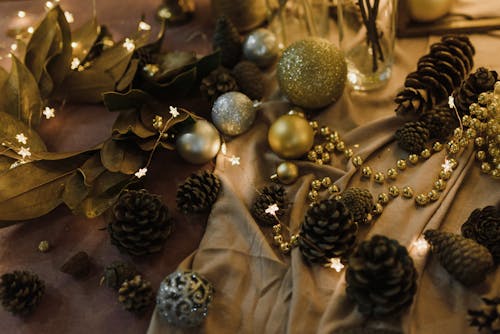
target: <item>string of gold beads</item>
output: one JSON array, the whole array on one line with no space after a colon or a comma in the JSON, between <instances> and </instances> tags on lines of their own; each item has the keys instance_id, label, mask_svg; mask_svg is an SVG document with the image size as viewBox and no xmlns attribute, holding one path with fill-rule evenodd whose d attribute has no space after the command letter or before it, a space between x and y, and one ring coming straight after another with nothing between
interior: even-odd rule
<instances>
[{"instance_id":1,"label":"string of gold beads","mask_svg":"<svg viewBox=\"0 0 500 334\"><path fill-rule=\"evenodd\" d=\"M320 127L317 121L310 121L309 123L315 133L320 135L324 140L324 142L320 144L314 145L312 149L307 153L307 159L319 165L327 164L327 163L331 162L331 154L336 152L337 153L342 153L346 159L351 158L354 154L352 149L347 147L337 131L332 130L327 126L322 126Z\"/></svg>"},{"instance_id":2,"label":"string of gold beads","mask_svg":"<svg viewBox=\"0 0 500 334\"><path fill-rule=\"evenodd\" d=\"M278 247L283 254L288 254L291 250L293 248L297 246L298 244L299 233L291 234L289 240L287 241L284 236L282 232L282 224L278 222L277 224L273 225L272 229L273 243Z\"/></svg>"},{"instance_id":3,"label":"string of gold beads","mask_svg":"<svg viewBox=\"0 0 500 334\"><path fill-rule=\"evenodd\" d=\"M331 178L327 176L320 179L315 179L311 182L308 194L308 199L312 202L311 205L315 202L320 198L320 192L327 190L329 195L333 195L340 192L339 186L333 184Z\"/></svg>"}]
</instances>

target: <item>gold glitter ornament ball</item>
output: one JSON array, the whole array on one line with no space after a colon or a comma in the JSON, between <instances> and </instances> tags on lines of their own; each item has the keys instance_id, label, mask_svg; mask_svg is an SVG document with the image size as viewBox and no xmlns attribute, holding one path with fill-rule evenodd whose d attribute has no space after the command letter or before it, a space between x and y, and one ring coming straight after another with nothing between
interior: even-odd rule
<instances>
[{"instance_id":1,"label":"gold glitter ornament ball","mask_svg":"<svg viewBox=\"0 0 500 334\"><path fill-rule=\"evenodd\" d=\"M314 132L308 121L304 117L294 114L285 114L287 115L280 116L271 126L268 132L268 141L272 150L281 157L287 159L294 159L299 158L310 150L314 142Z\"/></svg>"},{"instance_id":2,"label":"gold glitter ornament ball","mask_svg":"<svg viewBox=\"0 0 500 334\"><path fill-rule=\"evenodd\" d=\"M305 108L315 109L324 107L338 100L343 92L345 84L347 72L347 67L345 59L341 51L327 40L320 38L307 38L298 41L290 45L283 53L278 63L277 70L277 75L278 83L282 92L292 103Z\"/></svg>"}]
</instances>

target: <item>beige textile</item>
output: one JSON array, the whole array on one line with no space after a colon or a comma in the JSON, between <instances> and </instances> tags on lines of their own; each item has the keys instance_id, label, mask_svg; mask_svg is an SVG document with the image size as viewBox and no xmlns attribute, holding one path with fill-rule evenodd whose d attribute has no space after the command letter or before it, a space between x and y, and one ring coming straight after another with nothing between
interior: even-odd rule
<instances>
[{"instance_id":1,"label":"beige textile","mask_svg":"<svg viewBox=\"0 0 500 334\"><path fill-rule=\"evenodd\" d=\"M391 202L373 225L360 227L360 241L378 233L396 239L409 250L419 274L418 289L413 305L402 318L376 321L364 319L345 295L345 270L338 274L333 270L305 264L298 248L293 249L290 256L284 256L271 245L271 229L259 226L248 210L259 188L269 184L269 177L281 160L268 148L267 131L272 121L287 111L290 107L284 100L275 100L265 103L262 111L250 131L227 143L227 155L218 155L215 173L222 179L223 189L211 212L205 234L198 249L180 265L180 269L191 269L203 275L213 283L216 291L206 321L201 328L186 330L171 328L155 311L147 333L334 333L339 330L361 325L369 327L399 329L407 333L475 333L466 320L467 309L477 307L480 303L479 295L498 296L500 292L500 273L497 269L480 285L467 289L451 278L432 256L419 254L411 245L425 229L432 228L459 233L460 227L474 208L497 204L500 199L499 182L481 174L470 148L458 157L458 166L439 200L423 208L417 208L412 200L406 200L400 197ZM393 98L402 85L406 74L415 69L417 60L438 37L397 40L395 67L389 85L383 90L367 94L346 91L341 100L315 117L320 123L339 131L348 146L355 146L354 151L376 170L384 171L393 166L397 160L406 156L393 139L394 131L406 121L394 115ZM380 185L361 180L360 175L341 155L335 155L329 166L318 166L306 161L296 161L302 175L295 184L287 187L288 199L292 205L289 214L283 220L293 233L297 232L307 208L306 199L310 182L315 177L330 176L341 189L355 186L368 188L374 196L387 189L387 185ZM441 151L424 162L401 173L394 183L400 187L411 185L417 194L430 190L443 162L445 152ZM500 70L500 59L497 54L500 41L498 37L472 34L471 39L476 48L475 67L484 66ZM241 157L241 166L232 166L228 158L233 155Z\"/></svg>"}]
</instances>

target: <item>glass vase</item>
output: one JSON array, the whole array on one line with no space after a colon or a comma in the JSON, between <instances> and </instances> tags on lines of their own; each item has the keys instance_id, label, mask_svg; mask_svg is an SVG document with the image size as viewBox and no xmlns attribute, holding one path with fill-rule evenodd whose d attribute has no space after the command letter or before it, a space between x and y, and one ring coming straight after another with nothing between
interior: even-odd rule
<instances>
[{"instance_id":1,"label":"glass vase","mask_svg":"<svg viewBox=\"0 0 500 334\"><path fill-rule=\"evenodd\" d=\"M339 40L340 47L344 51L348 67L348 82L354 90L365 91L384 87L390 79L394 60L394 53L396 26L397 0L338 0L337 16L338 20Z\"/></svg>"}]
</instances>

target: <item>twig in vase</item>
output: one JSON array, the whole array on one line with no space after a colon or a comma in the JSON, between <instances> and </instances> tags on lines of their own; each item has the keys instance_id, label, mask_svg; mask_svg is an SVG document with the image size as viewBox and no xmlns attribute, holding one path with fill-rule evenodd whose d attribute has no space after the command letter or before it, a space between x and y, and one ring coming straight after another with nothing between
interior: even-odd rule
<instances>
[{"instance_id":1,"label":"twig in vase","mask_svg":"<svg viewBox=\"0 0 500 334\"><path fill-rule=\"evenodd\" d=\"M369 0L358 0L357 3L359 7L364 24L367 30L367 39L368 47L372 49L372 59L373 63L372 67L372 71L376 72L378 68L377 57L380 61L384 61L383 52L380 43L376 22L379 6L380 0L374 0L374 4L372 8Z\"/></svg>"}]
</instances>

